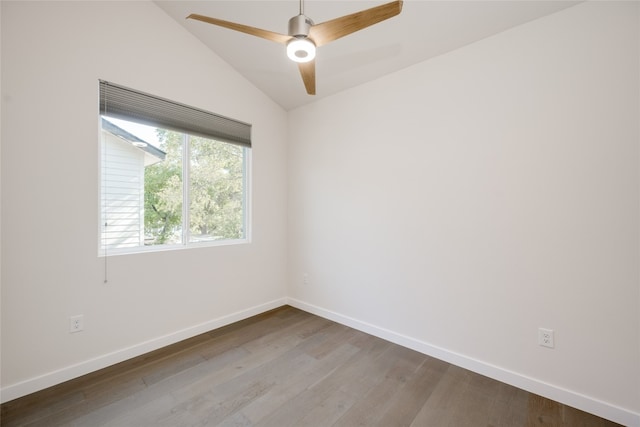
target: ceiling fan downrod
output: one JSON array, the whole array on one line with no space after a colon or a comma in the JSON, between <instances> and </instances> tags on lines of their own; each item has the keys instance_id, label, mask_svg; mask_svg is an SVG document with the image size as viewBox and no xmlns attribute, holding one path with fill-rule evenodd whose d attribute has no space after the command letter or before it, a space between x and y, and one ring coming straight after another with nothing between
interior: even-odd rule
<instances>
[{"instance_id":1,"label":"ceiling fan downrod","mask_svg":"<svg viewBox=\"0 0 640 427\"><path fill-rule=\"evenodd\" d=\"M299 15L295 16L289 20L288 28L289 28L288 34L293 37L301 38L302 37L307 37L311 28L314 24L314 23L311 19L304 15L304 5L303 0L300 0L299 5Z\"/></svg>"},{"instance_id":2,"label":"ceiling fan downrod","mask_svg":"<svg viewBox=\"0 0 640 427\"><path fill-rule=\"evenodd\" d=\"M289 21L289 30L288 34L293 37L307 37L311 28L314 24L312 20L304 15L300 14L291 18Z\"/></svg>"}]
</instances>

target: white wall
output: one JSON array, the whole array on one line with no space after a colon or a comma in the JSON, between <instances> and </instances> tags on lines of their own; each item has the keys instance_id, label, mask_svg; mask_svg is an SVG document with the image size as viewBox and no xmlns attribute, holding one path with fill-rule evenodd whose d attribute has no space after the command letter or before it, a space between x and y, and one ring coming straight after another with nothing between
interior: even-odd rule
<instances>
[{"instance_id":1,"label":"white wall","mask_svg":"<svg viewBox=\"0 0 640 427\"><path fill-rule=\"evenodd\" d=\"M290 112L289 179L289 293L295 305L332 317L529 389L627 424L640 425L639 134L639 15L637 2L597 2L582 4ZM537 345L538 327L555 329L556 348L552 350Z\"/></svg>"},{"instance_id":2,"label":"white wall","mask_svg":"<svg viewBox=\"0 0 640 427\"><path fill-rule=\"evenodd\" d=\"M574 401L602 415L640 424L639 162L638 4L610 2L582 4L289 113L290 150L286 151L287 115L150 2L0 2L2 50L1 162L2 401L281 303L284 297L289 237L289 292L292 302L378 331L491 374ZM112 257L108 259L109 282L103 285L104 261L98 258L98 78L193 105L253 124L253 242L246 245ZM537 327L556 329L556 347L553 351L536 345ZM85 314L85 332L67 333L69 315ZM74 205L75 217L65 214Z\"/></svg>"},{"instance_id":3,"label":"white wall","mask_svg":"<svg viewBox=\"0 0 640 427\"><path fill-rule=\"evenodd\" d=\"M2 2L2 13L2 295L2 401L7 400L63 380L283 303L286 289L286 113L189 34L152 2ZM99 213L99 157L98 78L195 106L253 124L252 177L252 244L109 257L107 284L103 284L104 260L98 257ZM84 314L84 332L68 334L68 315Z\"/></svg>"}]
</instances>

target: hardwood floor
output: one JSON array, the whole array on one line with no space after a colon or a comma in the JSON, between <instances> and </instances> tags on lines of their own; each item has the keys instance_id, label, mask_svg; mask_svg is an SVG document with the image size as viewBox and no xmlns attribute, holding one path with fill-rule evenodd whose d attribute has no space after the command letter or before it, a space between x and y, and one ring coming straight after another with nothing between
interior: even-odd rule
<instances>
[{"instance_id":1,"label":"hardwood floor","mask_svg":"<svg viewBox=\"0 0 640 427\"><path fill-rule=\"evenodd\" d=\"M386 426L613 426L617 424L532 394L305 312L286 306L199 336L62 384L4 404L1 409L1 426L275 426Z\"/></svg>"}]
</instances>

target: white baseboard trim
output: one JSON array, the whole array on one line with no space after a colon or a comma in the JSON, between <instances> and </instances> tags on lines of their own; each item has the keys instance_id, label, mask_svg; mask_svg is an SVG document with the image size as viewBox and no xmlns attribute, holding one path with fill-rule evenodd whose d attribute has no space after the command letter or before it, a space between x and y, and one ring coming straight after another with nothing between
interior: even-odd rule
<instances>
[{"instance_id":1,"label":"white baseboard trim","mask_svg":"<svg viewBox=\"0 0 640 427\"><path fill-rule=\"evenodd\" d=\"M230 324L287 304L287 298L281 298L227 315L187 328L125 348L70 366L2 388L0 392L0 402L3 403L61 383L121 362L181 341Z\"/></svg>"},{"instance_id":2,"label":"white baseboard trim","mask_svg":"<svg viewBox=\"0 0 640 427\"><path fill-rule=\"evenodd\" d=\"M629 427L640 427L640 414L548 383L460 354L415 339L317 306L292 298L288 298L287 303L294 307L383 339L480 374L527 391L553 400Z\"/></svg>"}]
</instances>

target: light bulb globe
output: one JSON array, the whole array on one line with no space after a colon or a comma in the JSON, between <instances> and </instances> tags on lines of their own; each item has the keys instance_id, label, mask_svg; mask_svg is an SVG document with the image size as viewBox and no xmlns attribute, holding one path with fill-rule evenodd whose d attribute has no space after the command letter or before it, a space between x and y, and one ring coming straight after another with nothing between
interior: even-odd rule
<instances>
[{"instance_id":1,"label":"light bulb globe","mask_svg":"<svg viewBox=\"0 0 640 427\"><path fill-rule=\"evenodd\" d=\"M292 38L287 44L287 56L293 61L302 63L311 61L315 58L316 52L316 47L314 43L310 39L306 38Z\"/></svg>"}]
</instances>

